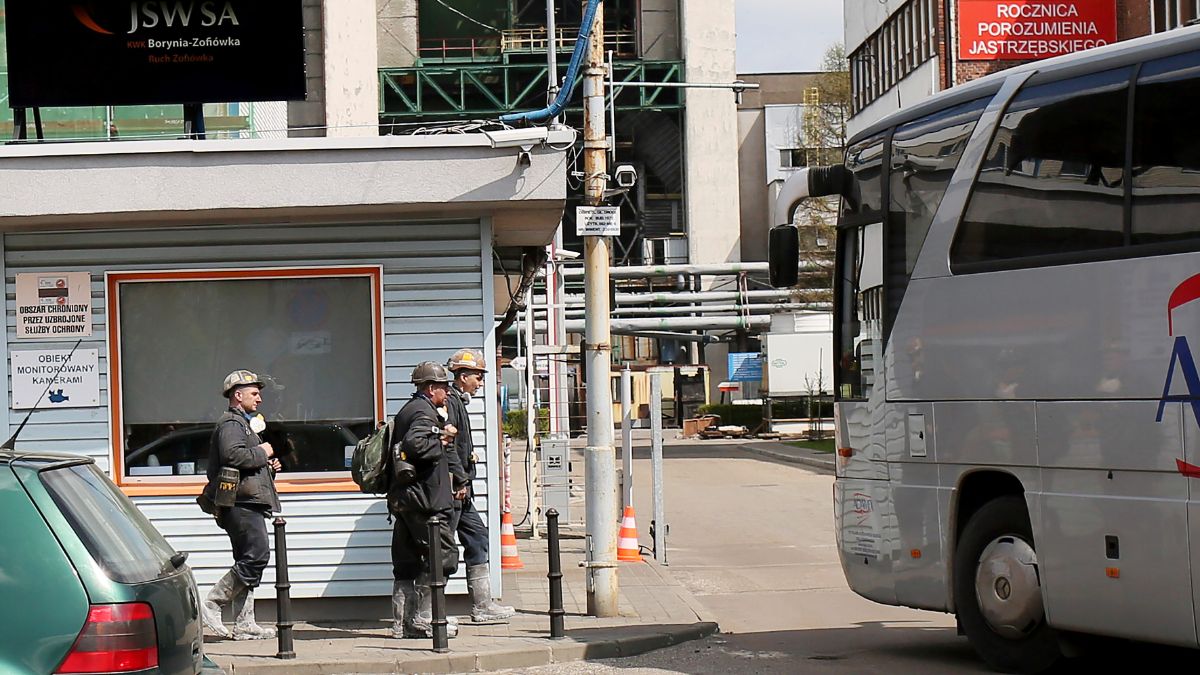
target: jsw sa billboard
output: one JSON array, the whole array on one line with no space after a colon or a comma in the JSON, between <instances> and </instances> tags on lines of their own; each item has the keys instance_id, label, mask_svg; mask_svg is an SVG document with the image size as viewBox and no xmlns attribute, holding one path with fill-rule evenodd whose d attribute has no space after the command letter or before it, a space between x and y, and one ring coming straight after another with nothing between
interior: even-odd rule
<instances>
[{"instance_id":1,"label":"jsw sa billboard","mask_svg":"<svg viewBox=\"0 0 1200 675\"><path fill-rule=\"evenodd\" d=\"M10 103L14 107L161 104L305 99L304 51L301 0L9 0L5 1Z\"/></svg>"}]
</instances>

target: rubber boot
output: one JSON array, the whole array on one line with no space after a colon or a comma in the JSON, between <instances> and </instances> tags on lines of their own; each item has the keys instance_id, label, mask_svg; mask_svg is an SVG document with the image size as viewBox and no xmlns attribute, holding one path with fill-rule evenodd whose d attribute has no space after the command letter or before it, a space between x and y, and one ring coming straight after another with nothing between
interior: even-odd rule
<instances>
[{"instance_id":1,"label":"rubber boot","mask_svg":"<svg viewBox=\"0 0 1200 675\"><path fill-rule=\"evenodd\" d=\"M472 604L471 618L473 622L481 623L507 620L516 614L515 608L497 604L493 599L490 586L490 572L489 565L486 564L467 566L467 577L468 589Z\"/></svg>"},{"instance_id":2,"label":"rubber boot","mask_svg":"<svg viewBox=\"0 0 1200 675\"><path fill-rule=\"evenodd\" d=\"M276 636L276 629L272 627L265 627L256 623L255 616L253 589L243 586L241 591L234 598L233 603L236 614L236 619L233 634L235 640L252 640L271 639Z\"/></svg>"},{"instance_id":3,"label":"rubber boot","mask_svg":"<svg viewBox=\"0 0 1200 675\"><path fill-rule=\"evenodd\" d=\"M420 637L432 637L432 591L428 573L422 573L415 582L417 597L417 604L416 611L413 621L413 628L421 633ZM458 631L458 621L456 617L447 616L447 633L449 638L456 638Z\"/></svg>"},{"instance_id":4,"label":"rubber boot","mask_svg":"<svg viewBox=\"0 0 1200 675\"><path fill-rule=\"evenodd\" d=\"M223 624L222 611L224 606L230 604L237 591L241 586L241 581L231 569L217 583L210 591L201 605L201 612L204 625L215 635L222 638L227 638L231 636L229 629Z\"/></svg>"},{"instance_id":5,"label":"rubber boot","mask_svg":"<svg viewBox=\"0 0 1200 675\"><path fill-rule=\"evenodd\" d=\"M414 580L393 580L392 609L393 615L392 634L393 638L424 637L413 628L413 619L415 618L418 601Z\"/></svg>"}]
</instances>

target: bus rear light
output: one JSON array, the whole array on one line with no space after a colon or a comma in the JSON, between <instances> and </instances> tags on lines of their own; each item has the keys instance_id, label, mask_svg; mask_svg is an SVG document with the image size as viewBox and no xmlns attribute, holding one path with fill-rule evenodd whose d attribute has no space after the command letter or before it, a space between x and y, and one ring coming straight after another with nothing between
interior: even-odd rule
<instances>
[{"instance_id":1,"label":"bus rear light","mask_svg":"<svg viewBox=\"0 0 1200 675\"><path fill-rule=\"evenodd\" d=\"M1106 577L1114 579L1120 579L1120 567L1106 567Z\"/></svg>"},{"instance_id":2,"label":"bus rear light","mask_svg":"<svg viewBox=\"0 0 1200 675\"><path fill-rule=\"evenodd\" d=\"M923 556L920 549L911 549L910 554L911 558L915 560L919 559Z\"/></svg>"},{"instance_id":3,"label":"bus rear light","mask_svg":"<svg viewBox=\"0 0 1200 675\"><path fill-rule=\"evenodd\" d=\"M844 458L850 458L853 454L853 448L847 447L837 448L837 456Z\"/></svg>"},{"instance_id":4,"label":"bus rear light","mask_svg":"<svg viewBox=\"0 0 1200 675\"><path fill-rule=\"evenodd\" d=\"M149 670L158 666L157 637L153 611L150 605L145 603L91 605L85 624L71 649L55 673L61 675L95 673L125 673Z\"/></svg>"}]
</instances>

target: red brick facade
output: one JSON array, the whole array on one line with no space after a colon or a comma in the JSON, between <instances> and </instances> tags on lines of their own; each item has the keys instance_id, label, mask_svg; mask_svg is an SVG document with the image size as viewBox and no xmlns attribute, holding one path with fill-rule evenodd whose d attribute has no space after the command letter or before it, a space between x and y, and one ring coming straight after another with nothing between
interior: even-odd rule
<instances>
[{"instance_id":1,"label":"red brick facade","mask_svg":"<svg viewBox=\"0 0 1200 675\"><path fill-rule=\"evenodd\" d=\"M1116 0L1118 40L1124 40L1147 35L1151 32L1150 21L1150 0ZM1018 60L998 61L957 61L958 47L958 31L954 29L951 55L955 60L955 76L956 84L961 84L1026 62ZM939 46L939 54L942 72L941 82L946 82L945 71L947 60L946 42L944 38L946 25L944 3L939 3L938 19L942 37Z\"/></svg>"}]
</instances>

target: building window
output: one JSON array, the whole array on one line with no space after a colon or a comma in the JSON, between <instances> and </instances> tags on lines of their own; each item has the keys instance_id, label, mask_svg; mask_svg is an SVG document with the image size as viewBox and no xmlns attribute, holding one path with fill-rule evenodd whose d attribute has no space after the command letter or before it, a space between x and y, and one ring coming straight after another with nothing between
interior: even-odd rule
<instances>
[{"instance_id":1,"label":"building window","mask_svg":"<svg viewBox=\"0 0 1200 675\"><path fill-rule=\"evenodd\" d=\"M350 488L347 462L351 448L383 418L380 268L370 267L115 273L107 274L113 475L127 491L138 494L193 493L206 478L210 438L214 423L227 407L219 386L226 374L238 368L251 369L265 382L261 408L267 427L261 437L272 444L285 467L277 482L281 491Z\"/></svg>"},{"instance_id":2,"label":"building window","mask_svg":"<svg viewBox=\"0 0 1200 675\"><path fill-rule=\"evenodd\" d=\"M852 92L852 114L856 114L877 99L937 53L936 9L935 0L909 0L849 56Z\"/></svg>"},{"instance_id":3,"label":"building window","mask_svg":"<svg viewBox=\"0 0 1200 675\"><path fill-rule=\"evenodd\" d=\"M1151 0L1151 24L1153 32L1158 33L1188 25L1200 18L1200 0Z\"/></svg>"}]
</instances>

